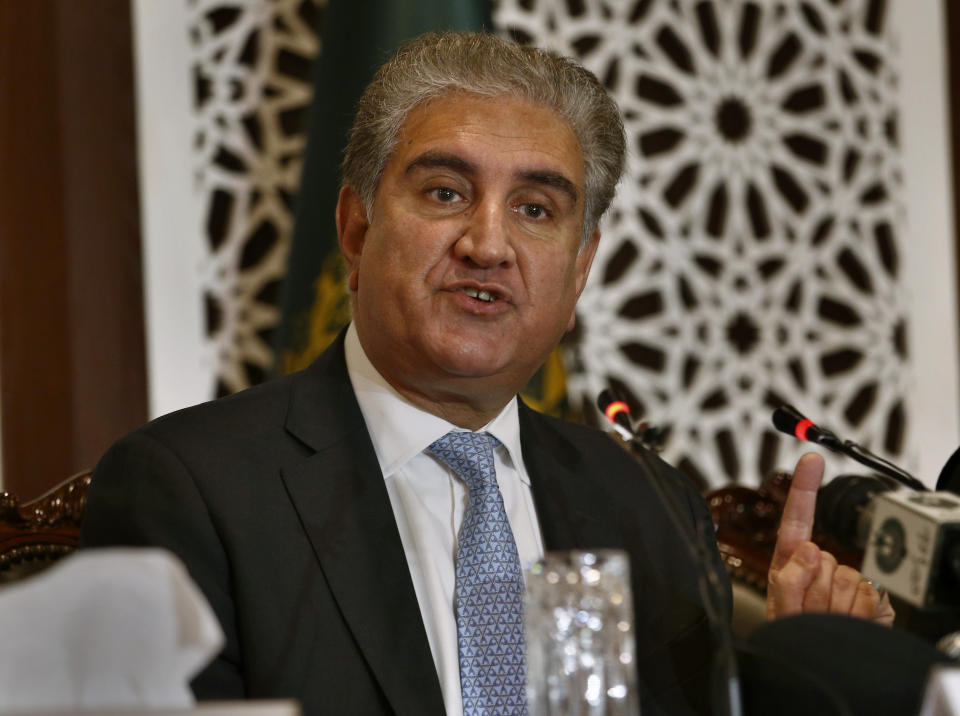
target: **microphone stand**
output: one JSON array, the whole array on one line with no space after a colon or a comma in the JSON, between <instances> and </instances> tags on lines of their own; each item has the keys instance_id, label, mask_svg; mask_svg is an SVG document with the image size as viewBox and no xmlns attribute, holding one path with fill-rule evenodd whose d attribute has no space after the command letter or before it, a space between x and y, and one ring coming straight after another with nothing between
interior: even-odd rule
<instances>
[{"instance_id":1,"label":"microphone stand","mask_svg":"<svg viewBox=\"0 0 960 716\"><path fill-rule=\"evenodd\" d=\"M612 426L623 437L648 477L670 520L684 538L685 544L695 563L701 567L698 574L698 587L708 622L717 645L715 690L711 701L718 707L717 716L743 716L743 710L740 683L731 631L728 624L718 610L718 606L725 601L726 596L710 550L707 545L715 542L715 535L706 533L706 525L699 521L692 536L679 508L662 483L662 477L642 441L633 429L625 412L618 420L610 419ZM598 399L601 412L607 415L606 403L613 402L609 391L604 391Z\"/></svg>"},{"instance_id":2,"label":"microphone stand","mask_svg":"<svg viewBox=\"0 0 960 716\"><path fill-rule=\"evenodd\" d=\"M791 405L784 405L773 412L773 423L778 430L802 440L808 440L835 452L845 455L862 464L878 472L882 476L891 480L898 486L904 486L915 491L928 491L928 487L904 470L875 454L851 440L842 441L831 430L815 425ZM804 437L795 431L796 426L804 422L809 426L806 433L810 437ZM811 428L815 431L810 435Z\"/></svg>"}]
</instances>

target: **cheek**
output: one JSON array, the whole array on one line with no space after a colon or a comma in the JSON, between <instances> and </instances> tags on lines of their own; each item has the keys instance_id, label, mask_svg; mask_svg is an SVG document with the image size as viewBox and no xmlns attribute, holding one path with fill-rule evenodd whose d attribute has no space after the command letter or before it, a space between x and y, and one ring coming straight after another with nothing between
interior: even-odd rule
<instances>
[{"instance_id":1,"label":"cheek","mask_svg":"<svg viewBox=\"0 0 960 716\"><path fill-rule=\"evenodd\" d=\"M528 257L527 268L528 283L534 287L542 294L553 294L555 300L561 300L569 293L575 296L575 259L569 252L558 250L550 252L542 252L535 256Z\"/></svg>"},{"instance_id":2,"label":"cheek","mask_svg":"<svg viewBox=\"0 0 960 716\"><path fill-rule=\"evenodd\" d=\"M417 221L405 216L387 215L382 218L383 229L377 232L374 242L370 247L371 259L375 260L384 272L399 273L424 273L430 264L434 263L441 241L437 227L432 226L429 222Z\"/></svg>"},{"instance_id":3,"label":"cheek","mask_svg":"<svg viewBox=\"0 0 960 716\"><path fill-rule=\"evenodd\" d=\"M376 241L369 244L364 252L359 273L359 282L362 287L361 294L377 304L376 309L381 312L397 311L408 314L413 304L420 301L424 287L430 283L431 270L435 264L430 257L428 247L422 246L405 236L392 234L388 236L378 236Z\"/></svg>"}]
</instances>

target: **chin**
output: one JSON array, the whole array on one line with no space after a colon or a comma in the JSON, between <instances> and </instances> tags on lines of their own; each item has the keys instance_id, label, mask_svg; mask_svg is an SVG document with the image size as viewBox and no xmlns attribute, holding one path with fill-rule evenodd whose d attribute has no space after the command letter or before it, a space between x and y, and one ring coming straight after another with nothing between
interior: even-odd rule
<instances>
[{"instance_id":1,"label":"chin","mask_svg":"<svg viewBox=\"0 0 960 716\"><path fill-rule=\"evenodd\" d=\"M506 368L510 362L503 352L490 345L469 347L465 342L454 346L440 346L436 351L431 351L434 363L446 374L465 378L474 377L478 378L487 377L498 374Z\"/></svg>"},{"instance_id":2,"label":"chin","mask_svg":"<svg viewBox=\"0 0 960 716\"><path fill-rule=\"evenodd\" d=\"M462 353L445 356L436 363L446 375L464 379L491 379L496 377L499 385L516 384L514 392L518 392L529 380L546 358L535 363L521 363L513 356L506 355L501 351L491 351L489 352L477 352L466 355Z\"/></svg>"},{"instance_id":3,"label":"chin","mask_svg":"<svg viewBox=\"0 0 960 716\"><path fill-rule=\"evenodd\" d=\"M491 361L477 360L445 360L437 362L444 373L460 378L487 378L501 373L506 366Z\"/></svg>"},{"instance_id":4,"label":"chin","mask_svg":"<svg viewBox=\"0 0 960 716\"><path fill-rule=\"evenodd\" d=\"M534 351L532 342L525 342L523 338L515 335L466 334L453 331L445 331L434 340L426 342L424 354L430 356L433 363L448 375L464 378L484 378L502 375L507 381L512 376L525 376L518 386L518 391L546 359L553 346Z\"/></svg>"}]
</instances>

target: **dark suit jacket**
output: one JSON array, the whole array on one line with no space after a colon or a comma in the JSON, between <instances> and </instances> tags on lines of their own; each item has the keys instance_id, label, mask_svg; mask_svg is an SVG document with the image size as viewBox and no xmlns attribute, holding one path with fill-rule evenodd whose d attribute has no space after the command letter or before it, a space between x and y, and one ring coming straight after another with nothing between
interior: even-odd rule
<instances>
[{"instance_id":1,"label":"dark suit jacket","mask_svg":"<svg viewBox=\"0 0 960 716\"><path fill-rule=\"evenodd\" d=\"M372 444L346 372L342 337L308 369L233 396L159 418L116 443L98 465L88 496L83 545L154 545L168 548L181 558L210 602L227 636L222 655L193 682L199 698L296 697L307 713L415 716L441 716L444 711L439 683L389 499ZM620 547L631 554L643 714L696 712L705 700L710 641L696 585L698 571L635 460L601 432L550 418L520 407L521 442L546 549ZM661 477L684 507L690 522L709 519L703 502L687 480L661 462Z\"/></svg>"}]
</instances>

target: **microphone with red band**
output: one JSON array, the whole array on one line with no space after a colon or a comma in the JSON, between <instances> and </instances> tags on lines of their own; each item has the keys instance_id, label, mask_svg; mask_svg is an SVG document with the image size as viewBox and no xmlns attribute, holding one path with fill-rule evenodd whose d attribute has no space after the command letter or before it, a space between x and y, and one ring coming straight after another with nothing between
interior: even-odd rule
<instances>
[{"instance_id":1,"label":"microphone with red band","mask_svg":"<svg viewBox=\"0 0 960 716\"><path fill-rule=\"evenodd\" d=\"M625 413L629 414L629 408L625 402L620 400L613 400L606 408L604 412L607 419L612 422L616 422L616 416L621 413Z\"/></svg>"},{"instance_id":2,"label":"microphone with red band","mask_svg":"<svg viewBox=\"0 0 960 716\"><path fill-rule=\"evenodd\" d=\"M604 389L597 398L597 406L613 427L625 440L648 479L670 521L674 524L693 560L700 567L698 585L706 618L717 643L717 650L714 656L714 692L711 699L714 713L718 716L743 716L743 707L740 694L740 683L727 612L723 605L727 604L729 584L714 559L716 540L710 520L696 520L690 525L689 503L680 500L675 490L666 488L668 480L658 467L649 451L662 437L661 431L642 422L634 428L627 403L619 398L609 389Z\"/></svg>"},{"instance_id":3,"label":"microphone with red band","mask_svg":"<svg viewBox=\"0 0 960 716\"><path fill-rule=\"evenodd\" d=\"M812 426L815 427L812 421L808 419L805 419L797 423L794 432L798 439L804 441L808 440L807 429Z\"/></svg>"},{"instance_id":4,"label":"microphone with red band","mask_svg":"<svg viewBox=\"0 0 960 716\"><path fill-rule=\"evenodd\" d=\"M774 410L772 418L774 426L782 432L792 435L802 441L812 442L849 457L906 487L916 491L925 491L929 489L921 482L901 468L876 455L851 440L842 441L830 430L817 425L792 406L784 405Z\"/></svg>"},{"instance_id":5,"label":"microphone with red band","mask_svg":"<svg viewBox=\"0 0 960 716\"><path fill-rule=\"evenodd\" d=\"M604 389L597 398L597 405L612 426L624 440L630 441L636 437L630 417L629 407L625 401L617 399L610 389Z\"/></svg>"},{"instance_id":6,"label":"microphone with red band","mask_svg":"<svg viewBox=\"0 0 960 716\"><path fill-rule=\"evenodd\" d=\"M773 422L776 428L782 432L793 435L799 440L813 442L835 450L842 444L838 437L831 431L818 426L811 420L802 415L797 409L789 405L785 405L776 409L773 414Z\"/></svg>"},{"instance_id":7,"label":"microphone with red band","mask_svg":"<svg viewBox=\"0 0 960 716\"><path fill-rule=\"evenodd\" d=\"M640 444L650 449L657 450L663 437L662 430L643 421L634 427L630 414L630 408L626 402L616 397L610 389L605 389L599 395L597 401L598 407L617 432L625 441L639 440Z\"/></svg>"}]
</instances>

